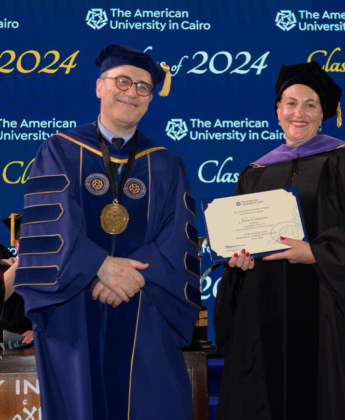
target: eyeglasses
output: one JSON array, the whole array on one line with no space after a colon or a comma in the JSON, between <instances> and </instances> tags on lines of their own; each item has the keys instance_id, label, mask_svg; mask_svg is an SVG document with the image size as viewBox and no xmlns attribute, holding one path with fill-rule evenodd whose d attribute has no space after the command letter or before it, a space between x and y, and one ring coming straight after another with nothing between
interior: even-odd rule
<instances>
[{"instance_id":1,"label":"eyeglasses","mask_svg":"<svg viewBox=\"0 0 345 420\"><path fill-rule=\"evenodd\" d=\"M133 84L136 85L136 92L139 96L143 96L144 97L149 95L153 92L154 88L150 84L143 82L138 82L136 83L132 81L129 77L123 76L120 76L116 77L104 77L100 79L113 79L117 88L123 91L126 91L130 89Z\"/></svg>"}]
</instances>

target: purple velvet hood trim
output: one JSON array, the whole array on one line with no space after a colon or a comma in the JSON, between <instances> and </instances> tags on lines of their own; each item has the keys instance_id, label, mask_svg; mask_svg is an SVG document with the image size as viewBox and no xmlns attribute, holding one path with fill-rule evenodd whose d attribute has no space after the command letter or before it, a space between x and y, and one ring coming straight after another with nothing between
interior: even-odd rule
<instances>
[{"instance_id":1,"label":"purple velvet hood trim","mask_svg":"<svg viewBox=\"0 0 345 420\"><path fill-rule=\"evenodd\" d=\"M345 142L330 136L324 135L318 135L313 138L309 141L299 147L294 147L288 146L284 144L273 150L256 161L250 164L251 167L256 168L273 165L273 164L285 162L290 161L298 157L303 157L312 155L324 152L333 150L338 148L345 147Z\"/></svg>"}]
</instances>

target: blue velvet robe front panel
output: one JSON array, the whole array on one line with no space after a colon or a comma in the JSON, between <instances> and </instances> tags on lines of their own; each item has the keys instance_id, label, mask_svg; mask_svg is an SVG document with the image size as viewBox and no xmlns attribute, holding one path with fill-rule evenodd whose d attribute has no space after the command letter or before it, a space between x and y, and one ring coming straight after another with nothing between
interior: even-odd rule
<instances>
[{"instance_id":1,"label":"blue velvet robe front panel","mask_svg":"<svg viewBox=\"0 0 345 420\"><path fill-rule=\"evenodd\" d=\"M150 265L143 273L146 285L129 303L113 308L91 299L90 286L106 256L111 252L112 236L103 231L100 224L101 209L113 200L106 176L94 124L90 124L53 137L44 143L38 153L28 183L22 220L25 251L20 257L20 264L16 278L16 291L24 297L27 311L35 326L35 338L43 414L46 419L181 419L192 419L192 406L190 384L180 347L188 345L192 336L200 304L199 285L194 213L189 182L182 161L139 132L136 159L119 202L129 211L129 225L125 232L116 236L114 256L135 259ZM112 161L126 164L131 144L127 144L119 151L109 146Z\"/></svg>"}]
</instances>

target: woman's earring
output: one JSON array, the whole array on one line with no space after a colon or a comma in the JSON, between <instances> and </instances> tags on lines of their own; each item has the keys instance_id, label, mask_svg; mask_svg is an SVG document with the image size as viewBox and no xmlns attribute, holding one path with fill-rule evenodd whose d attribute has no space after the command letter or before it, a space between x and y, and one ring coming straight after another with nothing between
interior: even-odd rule
<instances>
[{"instance_id":1,"label":"woman's earring","mask_svg":"<svg viewBox=\"0 0 345 420\"><path fill-rule=\"evenodd\" d=\"M322 125L320 125L318 129L319 132L323 131L322 130Z\"/></svg>"},{"instance_id":2,"label":"woman's earring","mask_svg":"<svg viewBox=\"0 0 345 420\"><path fill-rule=\"evenodd\" d=\"M281 126L280 120L279 122L278 120L278 125Z\"/></svg>"}]
</instances>

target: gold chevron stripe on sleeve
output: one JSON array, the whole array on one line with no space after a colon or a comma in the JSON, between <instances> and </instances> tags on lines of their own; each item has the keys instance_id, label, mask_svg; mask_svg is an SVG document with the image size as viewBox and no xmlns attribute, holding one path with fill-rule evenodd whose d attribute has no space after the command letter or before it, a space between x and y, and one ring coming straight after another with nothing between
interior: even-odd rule
<instances>
[{"instance_id":1,"label":"gold chevron stripe on sleeve","mask_svg":"<svg viewBox=\"0 0 345 420\"><path fill-rule=\"evenodd\" d=\"M58 135L65 138L70 141L100 156L102 156L101 152L89 146L85 145L85 144L74 139L70 137L60 133L56 133ZM135 159L137 159L150 153L159 150L164 150L167 148L163 147L155 147L136 154ZM127 163L129 159L119 159L111 157L110 158L111 161L117 163Z\"/></svg>"}]
</instances>

